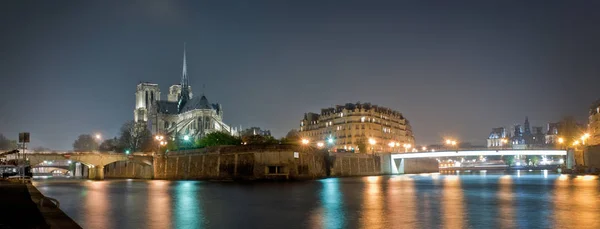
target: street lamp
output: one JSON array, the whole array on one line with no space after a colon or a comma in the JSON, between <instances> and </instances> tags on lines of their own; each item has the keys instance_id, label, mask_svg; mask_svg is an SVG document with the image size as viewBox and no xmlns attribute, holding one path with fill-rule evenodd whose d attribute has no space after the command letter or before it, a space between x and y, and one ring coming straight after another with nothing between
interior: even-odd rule
<instances>
[{"instance_id":1,"label":"street lamp","mask_svg":"<svg viewBox=\"0 0 600 229\"><path fill-rule=\"evenodd\" d=\"M369 141L369 144L374 145L376 144L376 140L372 138L371 138L367 141Z\"/></svg>"},{"instance_id":2,"label":"street lamp","mask_svg":"<svg viewBox=\"0 0 600 229\"><path fill-rule=\"evenodd\" d=\"M583 146L585 144L585 140L590 137L590 134L586 133L581 137L582 142Z\"/></svg>"},{"instance_id":3,"label":"street lamp","mask_svg":"<svg viewBox=\"0 0 600 229\"><path fill-rule=\"evenodd\" d=\"M318 142L317 145L317 147L322 148L324 145L324 143L322 142Z\"/></svg>"},{"instance_id":4,"label":"street lamp","mask_svg":"<svg viewBox=\"0 0 600 229\"><path fill-rule=\"evenodd\" d=\"M157 135L156 134L155 139L157 142L157 153L160 152L161 148L161 146L166 145L166 141L163 141L164 138L166 138L162 135Z\"/></svg>"},{"instance_id":5,"label":"street lamp","mask_svg":"<svg viewBox=\"0 0 600 229\"><path fill-rule=\"evenodd\" d=\"M564 138L560 137L559 137L557 141L559 145L559 149L562 149L562 146L564 142Z\"/></svg>"},{"instance_id":6,"label":"street lamp","mask_svg":"<svg viewBox=\"0 0 600 229\"><path fill-rule=\"evenodd\" d=\"M407 152L410 147L411 149L411 144L403 144L403 146L405 149L405 154Z\"/></svg>"},{"instance_id":7,"label":"street lamp","mask_svg":"<svg viewBox=\"0 0 600 229\"><path fill-rule=\"evenodd\" d=\"M102 138L101 134L97 133L96 135L95 133L95 137L97 140L101 140L101 136Z\"/></svg>"},{"instance_id":8,"label":"street lamp","mask_svg":"<svg viewBox=\"0 0 600 229\"><path fill-rule=\"evenodd\" d=\"M422 149L422 151L425 151L423 152L427 151L427 147L423 146Z\"/></svg>"},{"instance_id":9,"label":"street lamp","mask_svg":"<svg viewBox=\"0 0 600 229\"><path fill-rule=\"evenodd\" d=\"M305 145L309 144L310 141L307 139L302 139L301 142L304 146Z\"/></svg>"},{"instance_id":10,"label":"street lamp","mask_svg":"<svg viewBox=\"0 0 600 229\"><path fill-rule=\"evenodd\" d=\"M377 143L375 139L371 138L370 137L368 141L371 146L372 152L373 154L374 152L374 145L376 145L376 143Z\"/></svg>"},{"instance_id":11,"label":"street lamp","mask_svg":"<svg viewBox=\"0 0 600 229\"><path fill-rule=\"evenodd\" d=\"M183 137L184 141L189 141L190 139L189 135L184 135L184 139Z\"/></svg>"},{"instance_id":12,"label":"street lamp","mask_svg":"<svg viewBox=\"0 0 600 229\"><path fill-rule=\"evenodd\" d=\"M446 145L450 145L450 146L458 148L457 147L457 141L455 140L450 139L446 139Z\"/></svg>"}]
</instances>

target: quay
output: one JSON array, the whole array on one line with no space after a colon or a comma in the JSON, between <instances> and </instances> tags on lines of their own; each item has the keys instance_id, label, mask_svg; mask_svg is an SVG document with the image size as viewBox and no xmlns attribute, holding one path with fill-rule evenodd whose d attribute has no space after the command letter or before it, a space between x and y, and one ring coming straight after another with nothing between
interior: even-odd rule
<instances>
[{"instance_id":1,"label":"quay","mask_svg":"<svg viewBox=\"0 0 600 229\"><path fill-rule=\"evenodd\" d=\"M14 181L0 180L0 203L2 203L2 208L0 208L0 228L82 228L61 210L56 205L51 199L46 197L42 194L30 183L23 184L18 181Z\"/></svg>"}]
</instances>

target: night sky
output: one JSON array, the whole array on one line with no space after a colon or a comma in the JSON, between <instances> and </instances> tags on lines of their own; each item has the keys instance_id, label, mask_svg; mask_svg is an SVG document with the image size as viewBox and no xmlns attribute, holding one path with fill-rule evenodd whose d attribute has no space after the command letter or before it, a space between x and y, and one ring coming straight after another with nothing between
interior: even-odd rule
<instances>
[{"instance_id":1,"label":"night sky","mask_svg":"<svg viewBox=\"0 0 600 229\"><path fill-rule=\"evenodd\" d=\"M14 140L21 131L31 131L32 147L39 146L68 151L79 134L100 132L105 136L116 136L121 125L133 117L135 87L141 81L159 83L164 100L169 86L180 82L183 44L187 43L188 73L195 96L204 93L210 101L223 104L225 123L234 126L257 126L271 130L276 137L284 136L291 128L297 128L304 112L319 112L321 108L358 101L382 105L402 112L411 123L418 144L436 144L446 136L456 137L460 141L483 145L492 127L522 123L527 115L534 126L542 126L565 115L573 115L583 123L586 119L589 106L600 97L600 1L463 1L322 1L141 1L0 1L0 132Z\"/></svg>"}]
</instances>

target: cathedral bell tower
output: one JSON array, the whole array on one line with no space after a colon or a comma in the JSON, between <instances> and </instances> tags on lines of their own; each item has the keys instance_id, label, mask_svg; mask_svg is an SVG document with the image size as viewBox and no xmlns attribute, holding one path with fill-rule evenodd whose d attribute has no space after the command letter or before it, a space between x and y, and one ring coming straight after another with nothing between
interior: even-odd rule
<instances>
[{"instance_id":1,"label":"cathedral bell tower","mask_svg":"<svg viewBox=\"0 0 600 229\"><path fill-rule=\"evenodd\" d=\"M144 121L144 122L148 121L149 111L155 106L156 102L160 100L160 90L158 84L144 82L137 85L136 91L135 96L136 94L136 104L134 112L134 121Z\"/></svg>"}]
</instances>

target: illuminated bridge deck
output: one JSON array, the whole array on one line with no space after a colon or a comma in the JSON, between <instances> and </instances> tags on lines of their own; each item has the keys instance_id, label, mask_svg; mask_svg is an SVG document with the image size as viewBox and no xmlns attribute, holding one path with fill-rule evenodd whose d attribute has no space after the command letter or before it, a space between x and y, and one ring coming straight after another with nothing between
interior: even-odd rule
<instances>
[{"instance_id":1,"label":"illuminated bridge deck","mask_svg":"<svg viewBox=\"0 0 600 229\"><path fill-rule=\"evenodd\" d=\"M457 151L449 151L429 152L407 153L397 153L391 155L392 159L422 158L454 157L469 156L494 156L509 155L513 156L520 155L532 155L559 156L563 156L567 155L567 150L459 150Z\"/></svg>"}]
</instances>

